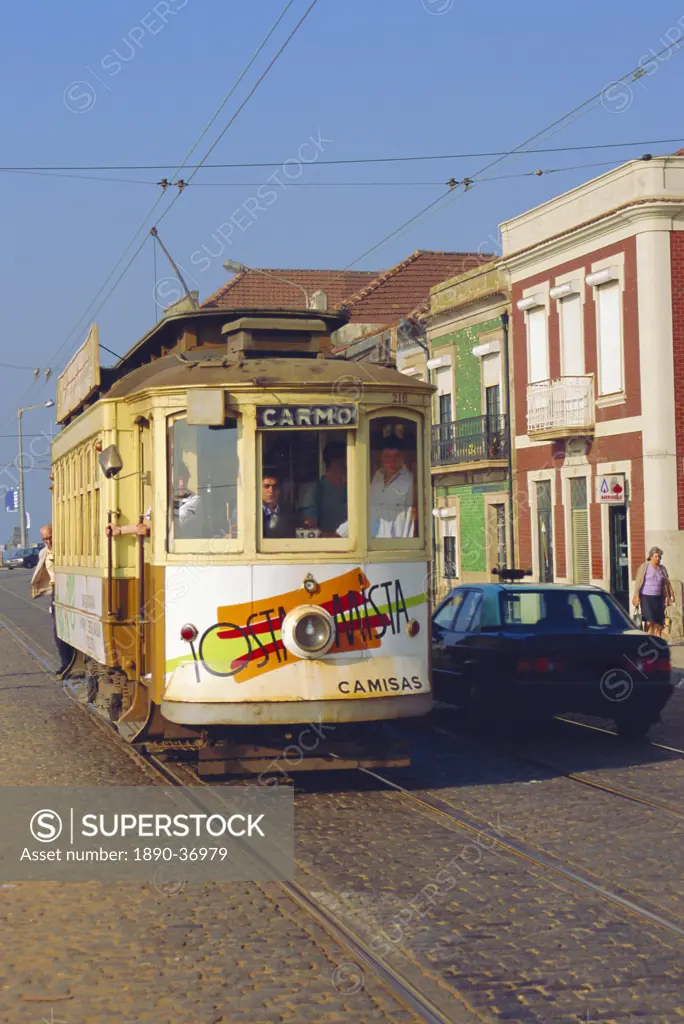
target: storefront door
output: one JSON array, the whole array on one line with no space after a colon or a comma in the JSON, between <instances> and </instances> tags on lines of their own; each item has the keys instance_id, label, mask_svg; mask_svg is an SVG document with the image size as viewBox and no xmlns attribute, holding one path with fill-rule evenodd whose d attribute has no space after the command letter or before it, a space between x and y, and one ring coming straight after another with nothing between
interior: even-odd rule
<instances>
[{"instance_id":1,"label":"storefront door","mask_svg":"<svg viewBox=\"0 0 684 1024\"><path fill-rule=\"evenodd\" d=\"M611 506L609 510L610 554L610 591L625 609L629 611L629 568L627 514L625 506Z\"/></svg>"}]
</instances>

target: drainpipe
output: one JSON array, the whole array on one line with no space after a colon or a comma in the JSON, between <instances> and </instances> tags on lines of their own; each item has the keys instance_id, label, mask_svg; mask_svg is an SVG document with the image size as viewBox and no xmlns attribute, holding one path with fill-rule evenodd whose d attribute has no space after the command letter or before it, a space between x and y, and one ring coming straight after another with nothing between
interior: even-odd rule
<instances>
[{"instance_id":1,"label":"drainpipe","mask_svg":"<svg viewBox=\"0 0 684 1024\"><path fill-rule=\"evenodd\" d=\"M431 603L434 605L436 600L436 568L438 563L437 552L436 519L431 515L432 527L431 531L432 547L432 571L430 574L429 595ZM431 373L428 364L430 356L429 346L417 338L411 339L423 350L426 356L426 382L431 385ZM430 476L431 502L433 509L435 504L435 499L433 479L431 472ZM432 452L432 422L429 441L430 445L430 452ZM431 398L431 412L432 410L432 396Z\"/></svg>"},{"instance_id":2,"label":"drainpipe","mask_svg":"<svg viewBox=\"0 0 684 1024\"><path fill-rule=\"evenodd\" d=\"M505 398L507 421L507 457L508 491L509 501L508 514L510 541L510 568L516 568L515 548L514 517L513 468L512 461L513 444L511 407L510 398L509 332L509 314L505 310L500 317L503 329L504 377Z\"/></svg>"}]
</instances>

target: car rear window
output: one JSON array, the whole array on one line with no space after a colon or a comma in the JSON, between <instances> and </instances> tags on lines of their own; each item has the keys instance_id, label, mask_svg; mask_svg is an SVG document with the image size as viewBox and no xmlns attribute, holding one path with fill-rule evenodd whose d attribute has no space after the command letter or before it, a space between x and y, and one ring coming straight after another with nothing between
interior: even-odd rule
<instances>
[{"instance_id":1,"label":"car rear window","mask_svg":"<svg viewBox=\"0 0 684 1024\"><path fill-rule=\"evenodd\" d=\"M631 621L614 603L608 596L600 592L560 590L537 591L521 588L502 592L500 596L501 622L507 628L532 628L536 631L551 632L573 632L622 629L632 627Z\"/></svg>"}]
</instances>

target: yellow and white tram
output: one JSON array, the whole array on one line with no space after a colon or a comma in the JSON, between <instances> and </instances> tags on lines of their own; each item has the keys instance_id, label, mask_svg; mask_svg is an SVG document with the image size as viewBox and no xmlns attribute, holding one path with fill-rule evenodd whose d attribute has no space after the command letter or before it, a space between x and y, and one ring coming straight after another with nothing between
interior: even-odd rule
<instances>
[{"instance_id":1,"label":"yellow and white tram","mask_svg":"<svg viewBox=\"0 0 684 1024\"><path fill-rule=\"evenodd\" d=\"M431 386L378 365L349 363L331 356L330 334L345 321L338 313L203 309L167 316L113 368L99 372L96 329L59 380L58 419L64 427L53 443L55 579L55 611L58 634L83 654L88 682L88 699L115 722L124 738L156 748L197 747L204 772L261 772L311 724L302 755L289 761L291 769L406 763L406 755L384 740L381 722L427 714L431 707L429 589L429 425Z\"/></svg>"}]
</instances>

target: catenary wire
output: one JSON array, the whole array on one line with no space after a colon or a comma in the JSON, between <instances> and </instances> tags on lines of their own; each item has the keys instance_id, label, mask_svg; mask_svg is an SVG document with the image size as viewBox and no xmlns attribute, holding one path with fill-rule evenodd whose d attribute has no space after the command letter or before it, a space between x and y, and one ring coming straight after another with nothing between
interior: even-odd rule
<instances>
[{"instance_id":1,"label":"catenary wire","mask_svg":"<svg viewBox=\"0 0 684 1024\"><path fill-rule=\"evenodd\" d=\"M529 145L537 140L544 141L544 137L553 136L574 122L603 101L606 86L573 109L530 137L504 155L498 157L473 174L468 180L473 184L478 182L487 171L504 162L504 166L513 160L533 150L538 151L537 145ZM344 273L391 240L401 237L427 218L443 209L456 197L465 194L471 186L467 184L462 187L462 191L458 192L452 187L445 193L429 203L416 214L363 253L339 273ZM636 80L644 74L643 68L639 66L614 80L610 85L625 84ZM667 51L677 52L683 44L669 45L654 55L654 60Z\"/></svg>"},{"instance_id":2,"label":"catenary wire","mask_svg":"<svg viewBox=\"0 0 684 1024\"><path fill-rule=\"evenodd\" d=\"M448 184L443 180L421 181L410 180L400 181L351 181L288 182L288 187L298 188L309 187L439 187ZM507 175L497 175L472 182L472 184L526 177L535 177L581 169L589 169L599 167L616 166L616 159L603 161L549 168L543 168ZM184 182L182 187L203 188L258 187L263 186L264 181L248 181L204 182ZM83 180L110 182L122 181L126 183L159 187L159 182L127 179L114 179L106 177L88 176ZM638 160L652 159L654 154L647 154L633 159ZM54 175L58 177L67 177L78 179L81 175ZM655 154L655 156L666 156L669 154ZM456 181L454 185L460 185L461 181ZM51 176L48 171L45 176Z\"/></svg>"},{"instance_id":3,"label":"catenary wire","mask_svg":"<svg viewBox=\"0 0 684 1024\"><path fill-rule=\"evenodd\" d=\"M161 192L158 196L109 274L85 312L60 348L59 353L67 346L71 338L81 326L84 320L97 314L134 261L143 246L138 247L132 259L126 265L123 272L107 294L104 300L92 314L90 310L113 277L138 237L161 202L165 193ZM204 137L218 115L235 92L280 24L295 0L288 0L286 5L226 95L210 120L204 127L186 155L184 160L176 169L172 177L176 177L182 171L190 157ZM178 198L176 194L170 205ZM148 240L146 234L143 244Z\"/></svg>"},{"instance_id":4,"label":"catenary wire","mask_svg":"<svg viewBox=\"0 0 684 1024\"><path fill-rule=\"evenodd\" d=\"M294 37L319 0L312 0L309 6L250 91L205 155L209 155L234 122L261 84ZM147 242L149 236L145 236L125 266L95 310L88 315L94 318L99 313L135 261ZM171 210L182 194L183 190L179 190L157 220L154 226L158 225ZM188 180L186 184L190 184L192 178L202 166L202 160Z\"/></svg>"},{"instance_id":5,"label":"catenary wire","mask_svg":"<svg viewBox=\"0 0 684 1024\"><path fill-rule=\"evenodd\" d=\"M147 240L147 235L110 290L95 311L91 314L91 309L118 269L143 229L162 200L164 195L163 191L157 198L135 232L132 238L82 316L66 337L57 350L50 362L55 362L60 356L84 321L90 316L95 316L106 302L135 259ZM295 0L289 0L222 102L215 114L205 126L186 156L185 160L189 159L217 116L238 87L276 30ZM317 1L312 4L296 27L296 31ZM184 160L175 171L173 177L179 174L185 166ZM8 423L11 416L0 422L0 430ZM20 400L20 404L24 401L35 381ZM253 89L250 93L248 99L257 90ZM180 193L178 193L170 205L174 203ZM268 69L272 67L276 61L272 61ZM259 83L266 77L262 74ZM225 136L226 127L220 137ZM292 38L293 32L288 38L288 42ZM283 52L283 46L277 56ZM240 108L244 108L246 100Z\"/></svg>"},{"instance_id":6,"label":"catenary wire","mask_svg":"<svg viewBox=\"0 0 684 1024\"><path fill-rule=\"evenodd\" d=\"M316 166L333 165L429 161L499 157L508 156L511 151L503 150L433 155L414 155L406 156L332 159L316 161ZM173 165L173 161L167 164L125 165L72 165L0 166L0 172L87 171L135 171L140 170L161 171ZM536 149L537 153L556 153L586 151L600 149L663 145L679 143L684 143L684 138L662 139L590 144ZM283 161L218 163L189 164L186 159L181 166L190 169L235 169L281 167Z\"/></svg>"}]
</instances>

